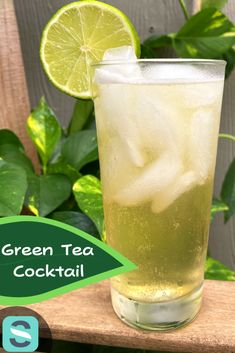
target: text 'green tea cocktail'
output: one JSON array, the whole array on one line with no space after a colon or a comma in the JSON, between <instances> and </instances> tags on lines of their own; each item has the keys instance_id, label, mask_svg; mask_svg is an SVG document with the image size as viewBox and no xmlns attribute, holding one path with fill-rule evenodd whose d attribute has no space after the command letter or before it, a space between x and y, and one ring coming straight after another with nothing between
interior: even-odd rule
<instances>
[{"instance_id":1,"label":"text 'green tea cocktail'","mask_svg":"<svg viewBox=\"0 0 235 353\"><path fill-rule=\"evenodd\" d=\"M95 67L94 90L95 105L106 229L108 244L124 255L138 266L136 270L116 277L111 280L113 305L117 315L130 324L145 328L156 329L169 329L186 323L194 318L200 307L205 260L207 249L211 202L223 88L225 65L223 61L197 60L136 60L132 58L128 61L103 61ZM124 48L121 52L129 50Z\"/></svg>"}]
</instances>

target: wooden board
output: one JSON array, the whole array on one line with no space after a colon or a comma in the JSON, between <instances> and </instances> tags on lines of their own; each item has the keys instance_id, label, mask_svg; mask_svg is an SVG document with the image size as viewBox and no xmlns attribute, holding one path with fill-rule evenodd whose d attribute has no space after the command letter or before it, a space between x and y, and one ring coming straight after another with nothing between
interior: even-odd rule
<instances>
[{"instance_id":1,"label":"wooden board","mask_svg":"<svg viewBox=\"0 0 235 353\"><path fill-rule=\"evenodd\" d=\"M26 120L30 112L28 95L22 59L17 26L13 4L12 0L0 0L0 82L0 128L7 128L12 130L17 133L26 148L27 153L31 157L33 161L37 161L36 153L32 144L26 132Z\"/></svg>"},{"instance_id":2,"label":"wooden board","mask_svg":"<svg viewBox=\"0 0 235 353\"><path fill-rule=\"evenodd\" d=\"M53 338L61 340L95 344L165 351L169 352L206 353L235 353L235 283L215 281L205 281L203 305L199 315L194 322L183 328L166 333L149 332L131 328L118 319L114 313L110 302L109 287L108 282L105 281L41 303L29 306L41 315L47 322L52 332Z\"/></svg>"}]
</instances>

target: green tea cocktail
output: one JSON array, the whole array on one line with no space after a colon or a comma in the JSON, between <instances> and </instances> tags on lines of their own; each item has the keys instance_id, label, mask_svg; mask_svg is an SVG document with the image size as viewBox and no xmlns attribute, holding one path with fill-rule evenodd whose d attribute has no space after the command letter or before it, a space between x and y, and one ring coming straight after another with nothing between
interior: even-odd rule
<instances>
[{"instance_id":1,"label":"green tea cocktail","mask_svg":"<svg viewBox=\"0 0 235 353\"><path fill-rule=\"evenodd\" d=\"M52 83L66 94L82 99L94 97L97 127L106 230L108 244L130 259L139 267L135 270L111 279L113 307L119 317L130 325L159 330L169 329L185 324L194 318L200 307L205 257L207 249L211 199L223 87L225 62L214 60L136 60L140 53L140 39L130 19L119 10L100 1L84 0L71 3L61 8L50 20L44 29L41 42L40 55L44 69Z\"/></svg>"},{"instance_id":2,"label":"green tea cocktail","mask_svg":"<svg viewBox=\"0 0 235 353\"><path fill-rule=\"evenodd\" d=\"M169 329L183 324L193 319L200 308L200 304L204 270L204 265L207 249L211 201L224 78L224 63L220 61L185 61L181 60L151 61L140 60L136 62L104 62L97 66L94 87L95 105L107 239L109 244L136 264L138 269L111 279L113 306L118 315L129 324L152 329Z\"/></svg>"}]
</instances>

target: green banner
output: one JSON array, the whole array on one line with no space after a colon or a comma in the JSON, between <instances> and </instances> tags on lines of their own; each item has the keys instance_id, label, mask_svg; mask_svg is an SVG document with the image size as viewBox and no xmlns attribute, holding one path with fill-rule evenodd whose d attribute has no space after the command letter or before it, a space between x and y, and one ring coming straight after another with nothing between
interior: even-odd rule
<instances>
[{"instance_id":1,"label":"green banner","mask_svg":"<svg viewBox=\"0 0 235 353\"><path fill-rule=\"evenodd\" d=\"M113 249L94 237L76 228L57 221L39 217L27 216L18 216L14 217L0 218L0 305L25 305L45 300L70 291L111 277L137 268L134 264Z\"/></svg>"}]
</instances>

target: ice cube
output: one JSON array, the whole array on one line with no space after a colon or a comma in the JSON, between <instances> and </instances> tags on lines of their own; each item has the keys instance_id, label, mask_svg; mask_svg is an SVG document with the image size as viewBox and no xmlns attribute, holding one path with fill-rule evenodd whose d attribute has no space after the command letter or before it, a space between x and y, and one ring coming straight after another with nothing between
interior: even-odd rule
<instances>
[{"instance_id":1,"label":"ice cube","mask_svg":"<svg viewBox=\"0 0 235 353\"><path fill-rule=\"evenodd\" d=\"M137 178L139 172L139 168L135 166L126 147L118 136L113 136L107 140L99 145L100 158L101 165L103 188L104 197L110 198L121 190L126 187L126 185L130 183Z\"/></svg>"},{"instance_id":2,"label":"ice cube","mask_svg":"<svg viewBox=\"0 0 235 353\"><path fill-rule=\"evenodd\" d=\"M171 100L172 96L162 88L150 85L142 87L138 85L134 87L131 87L132 91L132 111L130 112L130 116L140 136L140 143L143 150L147 151L152 157L154 159L161 154L168 151L178 154L182 153L182 144L183 140L182 135L184 132L184 122L182 118L182 113L180 109L177 109L177 105Z\"/></svg>"},{"instance_id":3,"label":"ice cube","mask_svg":"<svg viewBox=\"0 0 235 353\"><path fill-rule=\"evenodd\" d=\"M218 102L220 105L220 102L222 98L222 93L223 85L221 81L221 84L217 82L211 83L212 82L208 83L201 83L197 84L197 83L192 84L182 85L179 88L179 94L181 94L181 98L183 101L183 103L187 108L192 109L209 106Z\"/></svg>"},{"instance_id":4,"label":"ice cube","mask_svg":"<svg viewBox=\"0 0 235 353\"><path fill-rule=\"evenodd\" d=\"M209 68L208 65L202 66L197 63L181 62L178 60L171 59L171 62L161 59L155 62L143 62L145 61L138 62L134 49L130 46L123 46L121 47L108 49L103 56L103 60L107 64L96 68L95 77L95 81L99 83L110 82L143 83L141 84L160 83L193 83L191 84L213 82L216 84L219 80L223 84L223 67L219 68L212 65ZM112 65L107 65L108 61L117 61L117 63ZM123 63L118 64L119 60ZM124 66L123 62L127 63Z\"/></svg>"},{"instance_id":5,"label":"ice cube","mask_svg":"<svg viewBox=\"0 0 235 353\"><path fill-rule=\"evenodd\" d=\"M120 204L124 206L134 206L146 202L150 201L152 197L155 193L164 189L173 183L176 177L182 173L182 165L181 161L177 156L173 154L165 153L158 159L154 161L142 169L136 177L124 187L119 190L114 196L113 199Z\"/></svg>"},{"instance_id":6,"label":"ice cube","mask_svg":"<svg viewBox=\"0 0 235 353\"><path fill-rule=\"evenodd\" d=\"M158 213L162 212L166 209L178 198L184 193L185 193L191 189L196 185L198 180L197 177L196 173L193 171L188 171L181 175L176 178L172 184L163 190L155 194L153 199L151 208L154 213Z\"/></svg>"},{"instance_id":7,"label":"ice cube","mask_svg":"<svg viewBox=\"0 0 235 353\"><path fill-rule=\"evenodd\" d=\"M193 168L200 178L200 183L204 183L210 173L213 174L215 164L216 148L217 144L219 123L218 122L219 116L219 112L215 112L213 109L203 108L195 112L192 117L191 122L189 141L189 155L191 167Z\"/></svg>"},{"instance_id":8,"label":"ice cube","mask_svg":"<svg viewBox=\"0 0 235 353\"><path fill-rule=\"evenodd\" d=\"M106 145L107 153L106 162L111 166L109 180L113 180L111 173L116 174L116 179L120 178L121 182L120 189L131 183L143 172L147 166L152 164L160 156L166 154L170 156L174 155L177 161L181 156L183 149L182 144L183 140L182 135L184 129L182 126L181 111L178 112L173 102L169 105L168 96L163 89L151 86L129 85L123 85L115 84L110 88L109 84L105 84L99 86L99 93L95 102L97 115L97 129L100 136L99 145L107 134L110 136L110 146ZM113 150L112 143L116 146ZM115 185L113 191L117 190ZM127 177L131 175L131 180ZM126 173L122 174L124 169ZM115 158L116 162L112 162ZM137 167L136 174L134 172Z\"/></svg>"},{"instance_id":9,"label":"ice cube","mask_svg":"<svg viewBox=\"0 0 235 353\"><path fill-rule=\"evenodd\" d=\"M107 50L104 55L103 60L105 61L104 65L99 65L101 66L96 67L95 71L94 80L96 83L127 83L141 81L142 76L140 68L138 63L136 62L137 58L133 48L129 46L122 46L124 47L112 48ZM117 63L107 63L110 61L117 61Z\"/></svg>"},{"instance_id":10,"label":"ice cube","mask_svg":"<svg viewBox=\"0 0 235 353\"><path fill-rule=\"evenodd\" d=\"M144 154L141 150L142 150L140 144L141 143L137 143L137 137L136 139L132 139L128 137L123 136L121 139L122 140L124 145L125 145L127 154L129 155L132 162L136 167L142 167L145 165L146 161Z\"/></svg>"},{"instance_id":11,"label":"ice cube","mask_svg":"<svg viewBox=\"0 0 235 353\"><path fill-rule=\"evenodd\" d=\"M120 140L120 142L125 150L125 154L129 155L130 160L134 166L141 167L146 163L141 143L141 131L137 125L135 116L133 120L133 106L135 103L134 97L132 94L132 87L119 85L113 85L111 89L110 89L109 85L100 85L99 90L99 94L95 102L98 132L101 136L106 135L108 130L110 135L117 136Z\"/></svg>"},{"instance_id":12,"label":"ice cube","mask_svg":"<svg viewBox=\"0 0 235 353\"><path fill-rule=\"evenodd\" d=\"M110 60L117 60L128 61L133 60L134 62L137 58L133 47L129 46L121 46L123 47L111 48L105 51L103 58L103 61Z\"/></svg>"}]
</instances>

